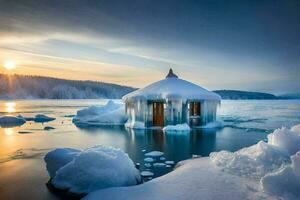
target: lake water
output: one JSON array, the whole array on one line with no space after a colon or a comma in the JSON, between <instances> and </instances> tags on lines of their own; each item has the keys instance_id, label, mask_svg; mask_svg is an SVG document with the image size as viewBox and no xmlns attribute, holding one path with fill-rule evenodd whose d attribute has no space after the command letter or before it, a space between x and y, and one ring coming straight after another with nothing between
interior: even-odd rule
<instances>
[{"instance_id":1,"label":"lake water","mask_svg":"<svg viewBox=\"0 0 300 200\"><path fill-rule=\"evenodd\" d=\"M106 145L120 148L127 152L133 161L141 164L141 170L145 169L143 160L145 152L156 150L164 152L164 157L168 160L179 161L190 158L194 155L208 156L210 152L224 150L234 151L254 144L261 140L266 140L266 136L276 128L284 126L289 127L300 123L300 100L246 101L223 101L218 111L218 120L223 122L223 127L214 129L204 129L194 130L189 133L181 134L167 134L157 130L147 131L138 131L130 130L120 127L77 128L72 122L71 115L75 115L77 110L93 105L104 105L108 100L17 100L15 101L0 101L0 115L14 115L33 116L37 114L43 114L57 118L56 120L48 123L40 123L28 122L20 127L0 128L0 199L59 199L59 197L50 192L45 185L49 179L43 159L44 154L55 148L68 147L83 149L95 145ZM161 167L150 169L155 173L155 177L162 175L172 170L172 168ZM56 128L49 131L44 130L45 125Z\"/></svg>"}]
</instances>

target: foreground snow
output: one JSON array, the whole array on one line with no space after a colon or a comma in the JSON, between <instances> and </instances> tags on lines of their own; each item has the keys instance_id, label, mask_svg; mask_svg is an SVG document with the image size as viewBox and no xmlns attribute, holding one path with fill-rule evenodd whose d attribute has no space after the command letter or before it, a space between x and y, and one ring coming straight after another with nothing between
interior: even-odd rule
<instances>
[{"instance_id":1,"label":"foreground snow","mask_svg":"<svg viewBox=\"0 0 300 200\"><path fill-rule=\"evenodd\" d=\"M102 106L92 106L78 111L77 114L73 119L73 121L76 125L81 126L87 126L108 125L124 125L127 119L125 112L124 104L119 103L115 103L111 100L109 101L108 101L106 105Z\"/></svg>"},{"instance_id":2,"label":"foreground snow","mask_svg":"<svg viewBox=\"0 0 300 200\"><path fill-rule=\"evenodd\" d=\"M57 188L70 191L70 192L79 194L86 193L96 190L109 187L124 186L136 185L140 180L140 175L131 159L122 150L110 147L99 146L95 146L82 151L71 149L57 149L48 153L45 157L45 161L47 166L47 169L51 177L53 177L51 183Z\"/></svg>"},{"instance_id":3,"label":"foreground snow","mask_svg":"<svg viewBox=\"0 0 300 200\"><path fill-rule=\"evenodd\" d=\"M300 198L300 156L299 127L294 127L291 129L278 129L268 136L270 141L267 143L261 141L257 144L240 150L236 152L230 152L224 151L212 153L209 158L198 158L181 162L174 171L166 175L140 185L129 187L117 187L100 190L90 193L83 199L88 200L94 200L99 199L112 200L117 199L121 200L148 199L170 199L191 200L196 199L215 200L232 199L230 200L251 199L278 199L295 200ZM296 151L298 151L296 155L291 155Z\"/></svg>"}]
</instances>

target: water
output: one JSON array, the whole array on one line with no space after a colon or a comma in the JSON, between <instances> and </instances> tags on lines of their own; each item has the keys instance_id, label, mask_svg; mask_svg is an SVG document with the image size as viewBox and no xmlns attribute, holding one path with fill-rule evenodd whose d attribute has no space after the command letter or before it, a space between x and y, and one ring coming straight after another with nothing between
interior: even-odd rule
<instances>
[{"instance_id":1,"label":"water","mask_svg":"<svg viewBox=\"0 0 300 200\"><path fill-rule=\"evenodd\" d=\"M70 116L76 114L76 111L90 105L104 105L107 100L19 100L17 101L0 101L0 115L10 114L14 115L33 116L37 114L44 114L58 118L54 121L44 124L29 122L20 127L6 128L0 128L0 199L59 199L55 195L49 192L45 184L49 180L43 160L45 153L52 149L61 147L86 148L97 144L113 146L122 149L129 154L133 161L141 164L141 170L145 169L143 160L145 152L156 150L164 152L166 160L172 160L176 162L190 158L194 155L208 156L210 152L222 150L234 151L256 143L260 140L266 140L266 135L273 130L282 126L291 126L300 123L300 100L280 101L223 101L219 110L218 117L224 124L224 128L194 130L190 133L184 134L165 134L158 130L146 131L134 131L119 127L79 128L74 125ZM150 169L158 176L163 175L173 169L162 167ZM43 130L45 126L51 126L56 129L48 131Z\"/></svg>"}]
</instances>

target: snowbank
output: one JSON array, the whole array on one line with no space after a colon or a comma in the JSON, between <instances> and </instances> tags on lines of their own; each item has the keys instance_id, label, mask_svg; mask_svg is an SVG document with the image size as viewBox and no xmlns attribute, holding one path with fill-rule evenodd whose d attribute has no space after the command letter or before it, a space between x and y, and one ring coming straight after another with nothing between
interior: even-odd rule
<instances>
[{"instance_id":1,"label":"snowbank","mask_svg":"<svg viewBox=\"0 0 300 200\"><path fill-rule=\"evenodd\" d=\"M145 125L144 122L136 121L132 122L134 121L129 120L125 123L125 127L127 128L138 129L145 129Z\"/></svg>"},{"instance_id":2,"label":"snowbank","mask_svg":"<svg viewBox=\"0 0 300 200\"><path fill-rule=\"evenodd\" d=\"M289 156L284 152L277 148L262 141L261 141L255 145L240 150L235 152L222 151L218 152L214 152L210 154L210 158L212 162L227 172L233 174L240 176L251 178L255 178L259 179L266 174L272 172L285 165L289 163Z\"/></svg>"},{"instance_id":3,"label":"snowbank","mask_svg":"<svg viewBox=\"0 0 300 200\"><path fill-rule=\"evenodd\" d=\"M289 154L290 155L295 154L299 149L300 151L300 133L295 132L295 130L297 131L298 126L294 126L290 130L286 128L276 129L273 133L268 135L268 143L278 147L288 152Z\"/></svg>"},{"instance_id":4,"label":"snowbank","mask_svg":"<svg viewBox=\"0 0 300 200\"><path fill-rule=\"evenodd\" d=\"M19 126L23 125L26 121L23 118L11 116L4 116L0 117L0 126L3 127L10 127Z\"/></svg>"},{"instance_id":5,"label":"snowbank","mask_svg":"<svg viewBox=\"0 0 300 200\"><path fill-rule=\"evenodd\" d=\"M261 183L264 190L265 191L284 198L289 199L298 200L300 196L300 151L298 151L296 155L292 156L291 155L292 164L280 169L277 172L271 173L267 175L261 179Z\"/></svg>"},{"instance_id":6,"label":"snowbank","mask_svg":"<svg viewBox=\"0 0 300 200\"><path fill-rule=\"evenodd\" d=\"M185 124L169 125L165 126L163 129L163 131L168 133L169 132L189 132L191 129L188 124L184 123Z\"/></svg>"},{"instance_id":7,"label":"snowbank","mask_svg":"<svg viewBox=\"0 0 300 200\"><path fill-rule=\"evenodd\" d=\"M81 152L80 150L69 148L60 148L49 152L45 155L44 160L46 163L46 168L50 177L54 177L56 173L57 169L58 170L65 165L73 160L73 158Z\"/></svg>"},{"instance_id":8,"label":"snowbank","mask_svg":"<svg viewBox=\"0 0 300 200\"><path fill-rule=\"evenodd\" d=\"M57 173L53 178L51 182L56 188L63 189L68 189L70 192L79 194L84 193L88 193L92 191L104 188L120 186L125 186L136 185L140 180L140 175L134 164L127 154L122 151L122 150L110 147L99 146L95 146L87 149L79 153L74 157L72 161L68 163L55 172ZM52 175L54 170L55 171L54 167L51 173Z\"/></svg>"},{"instance_id":9,"label":"snowbank","mask_svg":"<svg viewBox=\"0 0 300 200\"><path fill-rule=\"evenodd\" d=\"M73 119L73 123L79 126L87 126L108 125L122 125L126 122L127 118L125 114L125 111L124 104L115 103L111 100L109 101L108 101L106 105L99 107L101 106L92 106L78 111L76 116Z\"/></svg>"}]
</instances>

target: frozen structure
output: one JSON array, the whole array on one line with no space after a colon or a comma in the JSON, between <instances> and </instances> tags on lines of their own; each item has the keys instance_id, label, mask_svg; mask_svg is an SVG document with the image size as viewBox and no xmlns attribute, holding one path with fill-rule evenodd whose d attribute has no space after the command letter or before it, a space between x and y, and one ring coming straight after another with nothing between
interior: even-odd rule
<instances>
[{"instance_id":1,"label":"frozen structure","mask_svg":"<svg viewBox=\"0 0 300 200\"><path fill-rule=\"evenodd\" d=\"M209 91L197 85L179 78L173 72L171 68L165 79L159 81L151 84L143 88L130 93L126 95L122 98L125 103L125 111L128 117L127 127L135 127L136 124L143 124L146 128L153 127L163 127L168 125L187 124L191 127L203 126L216 120L216 113L217 107L220 102L221 98L218 94Z\"/></svg>"}]
</instances>

